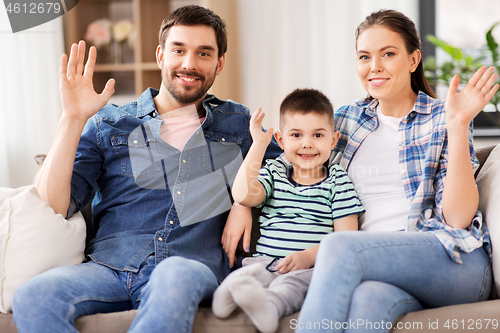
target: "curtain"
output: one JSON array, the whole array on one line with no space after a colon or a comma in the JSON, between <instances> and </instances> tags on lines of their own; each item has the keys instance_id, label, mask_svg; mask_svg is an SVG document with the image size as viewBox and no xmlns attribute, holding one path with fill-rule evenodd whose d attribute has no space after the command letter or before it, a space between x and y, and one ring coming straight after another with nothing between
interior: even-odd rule
<instances>
[{"instance_id":1,"label":"curtain","mask_svg":"<svg viewBox=\"0 0 500 333\"><path fill-rule=\"evenodd\" d=\"M61 110L58 86L58 76L60 57L63 52L63 42L62 21L61 17L36 27L13 34L4 6L0 6L0 147L0 187L17 187L31 184L38 167L33 157L39 153L47 153L54 139Z\"/></svg>"},{"instance_id":2,"label":"curtain","mask_svg":"<svg viewBox=\"0 0 500 333\"><path fill-rule=\"evenodd\" d=\"M373 11L390 8L400 10L417 23L418 19L418 0L348 0L238 0L239 33L240 91L241 102L249 107L252 112L260 105L266 114L263 126L278 129L278 114L279 106L283 98L294 89L308 87L319 89L329 97L335 109L355 99L363 98L367 95L359 82L356 70L355 39L354 35L356 27Z\"/></svg>"}]
</instances>

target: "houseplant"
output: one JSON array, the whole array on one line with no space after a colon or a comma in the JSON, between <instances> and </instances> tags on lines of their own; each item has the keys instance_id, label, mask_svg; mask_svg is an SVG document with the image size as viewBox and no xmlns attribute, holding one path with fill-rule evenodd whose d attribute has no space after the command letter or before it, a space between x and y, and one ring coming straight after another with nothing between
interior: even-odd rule
<instances>
[{"instance_id":1,"label":"houseplant","mask_svg":"<svg viewBox=\"0 0 500 333\"><path fill-rule=\"evenodd\" d=\"M426 39L435 46L441 49L449 55L451 59L442 63L441 65L437 65L435 57L429 55L424 61L424 71L427 79L435 88L439 85L448 85L452 77L457 73L460 77L462 82L467 82L477 69L483 66L492 66L496 67L496 71L500 74L500 48L493 36L492 31L500 22L496 22L488 31L485 36L486 41L486 45L480 48L477 55L468 54L465 50L460 49L433 35L427 35ZM481 123L483 126L496 127L500 128L500 89L494 96L490 102L492 111L482 111L475 120L476 124Z\"/></svg>"}]
</instances>

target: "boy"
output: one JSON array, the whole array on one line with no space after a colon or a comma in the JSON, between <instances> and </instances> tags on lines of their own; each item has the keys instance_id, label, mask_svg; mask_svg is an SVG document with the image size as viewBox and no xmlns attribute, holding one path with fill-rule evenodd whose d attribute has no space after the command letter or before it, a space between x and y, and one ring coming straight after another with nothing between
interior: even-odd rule
<instances>
[{"instance_id":1,"label":"boy","mask_svg":"<svg viewBox=\"0 0 500 333\"><path fill-rule=\"evenodd\" d=\"M338 165L328 165L330 153L338 141L339 133L334 131L333 107L325 95L315 89L296 89L285 98L280 107L280 131L274 134L277 142L284 151L284 156L271 160L259 171L261 161L273 135L273 129L263 132L261 126L264 115L259 108L249 121L253 143L235 179L232 192L235 201L247 207L263 207L260 219L261 236L257 243L256 256L243 259L243 267L227 277L214 294L213 309L215 315L222 318L226 317L239 305L261 332L273 332L277 329L279 318L299 310L303 302L311 277L320 240L326 234L333 231L358 230L357 216L364 212L348 176Z\"/></svg>"}]
</instances>

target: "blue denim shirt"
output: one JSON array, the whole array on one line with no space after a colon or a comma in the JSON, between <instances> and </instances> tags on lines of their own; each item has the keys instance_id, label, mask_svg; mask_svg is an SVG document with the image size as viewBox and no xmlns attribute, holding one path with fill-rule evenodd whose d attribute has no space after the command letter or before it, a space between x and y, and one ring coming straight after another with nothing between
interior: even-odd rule
<instances>
[{"instance_id":1,"label":"blue denim shirt","mask_svg":"<svg viewBox=\"0 0 500 333\"><path fill-rule=\"evenodd\" d=\"M77 151L72 179L71 198L68 217L83 207L95 195L92 205L94 227L98 233L90 243L86 251L91 260L121 271L137 272L141 263L148 255L155 253L156 263L170 256L180 256L204 263L212 270L220 282L229 272L229 264L221 243L222 232L231 206L230 186L252 142L249 130L250 113L246 107L231 101L222 101L209 94L202 103L207 116L199 129L190 137L182 151L167 144L160 136L161 118L156 110L153 98L159 91L149 88L134 102L121 106L108 104L88 121L83 131ZM274 139L266 152L266 158L275 158L282 153Z\"/></svg>"}]
</instances>

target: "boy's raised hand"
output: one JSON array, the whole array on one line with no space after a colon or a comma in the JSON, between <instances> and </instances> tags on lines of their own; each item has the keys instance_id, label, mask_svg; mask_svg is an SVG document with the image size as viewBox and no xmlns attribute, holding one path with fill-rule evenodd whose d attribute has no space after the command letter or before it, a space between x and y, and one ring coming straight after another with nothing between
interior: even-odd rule
<instances>
[{"instance_id":1,"label":"boy's raised hand","mask_svg":"<svg viewBox=\"0 0 500 333\"><path fill-rule=\"evenodd\" d=\"M254 114L252 116L250 120L250 132L254 143L262 144L267 147L270 143L272 139L273 135L273 128L269 128L265 133L263 130L262 125L262 121L266 114L262 112L261 107L258 107Z\"/></svg>"},{"instance_id":2,"label":"boy's raised hand","mask_svg":"<svg viewBox=\"0 0 500 333\"><path fill-rule=\"evenodd\" d=\"M101 95L95 92L92 81L97 54L95 47L90 47L88 60L84 69L85 45L85 41L80 41L78 45L72 44L70 55L68 61L66 53L61 57L60 68L60 91L63 110L63 115L69 119L86 121L105 105L114 92L114 79L109 79Z\"/></svg>"}]
</instances>

